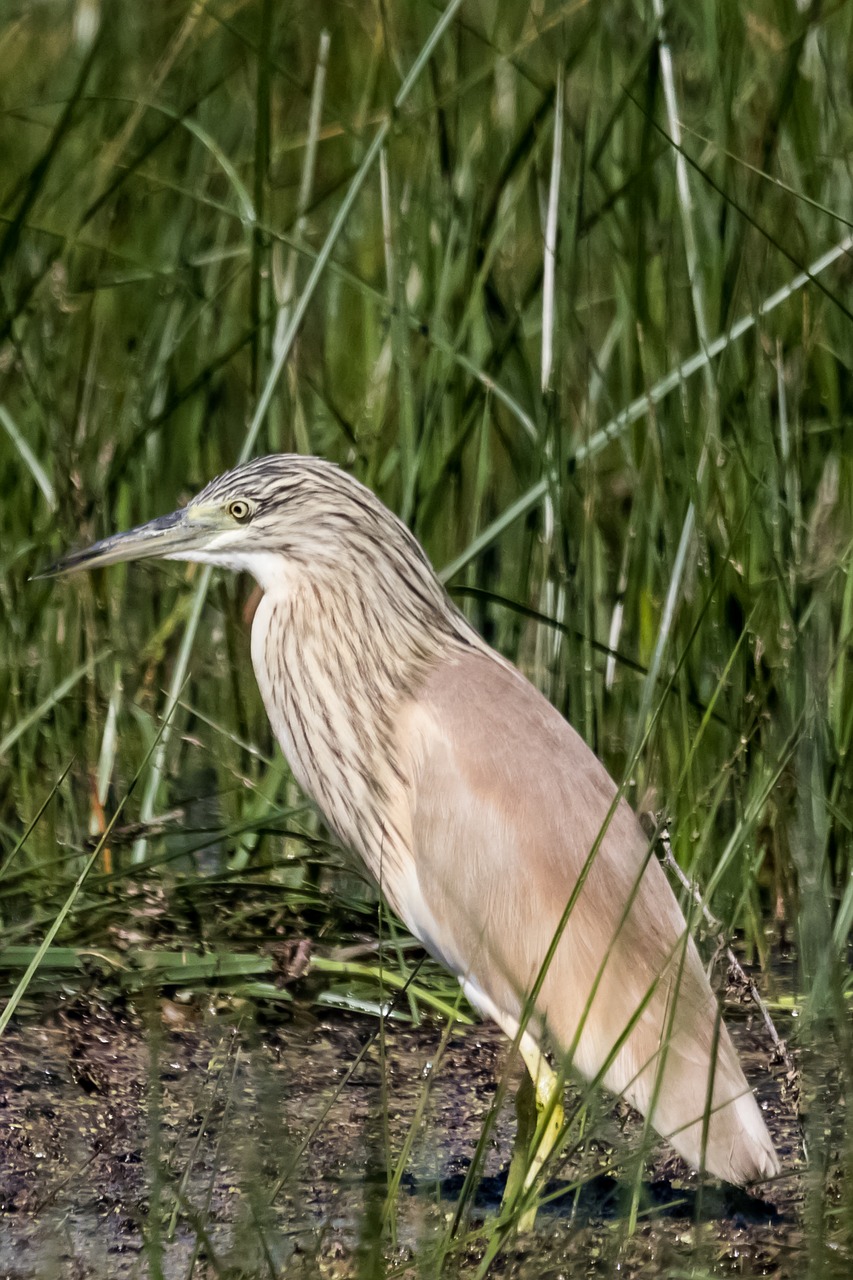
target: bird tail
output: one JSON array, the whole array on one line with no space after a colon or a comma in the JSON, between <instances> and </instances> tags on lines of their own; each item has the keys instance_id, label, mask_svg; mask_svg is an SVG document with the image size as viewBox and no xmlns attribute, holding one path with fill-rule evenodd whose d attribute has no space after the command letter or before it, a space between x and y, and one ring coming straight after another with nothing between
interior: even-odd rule
<instances>
[{"instance_id":1,"label":"bird tail","mask_svg":"<svg viewBox=\"0 0 853 1280\"><path fill-rule=\"evenodd\" d=\"M712 1094L709 1100L710 1057L701 1063L686 1059L676 1048L668 1054L657 1084L649 1120L688 1163L732 1184L741 1185L774 1177L780 1172L779 1161L759 1106L743 1074L725 1028L720 1025L719 1046ZM644 1112L648 1112L645 1083L637 1082L624 1090L626 1096Z\"/></svg>"},{"instance_id":2,"label":"bird tail","mask_svg":"<svg viewBox=\"0 0 853 1280\"><path fill-rule=\"evenodd\" d=\"M654 999L635 1024L603 1077L604 1084L639 1109L687 1162L729 1183L740 1185L777 1176L781 1167L760 1109L744 1075L737 1054L703 974L688 971L700 963L691 946L687 969L672 1019L666 1016L665 999ZM584 1034L578 1045L580 1058L584 1056ZM601 1064L603 1046L599 1043L595 1055Z\"/></svg>"}]
</instances>

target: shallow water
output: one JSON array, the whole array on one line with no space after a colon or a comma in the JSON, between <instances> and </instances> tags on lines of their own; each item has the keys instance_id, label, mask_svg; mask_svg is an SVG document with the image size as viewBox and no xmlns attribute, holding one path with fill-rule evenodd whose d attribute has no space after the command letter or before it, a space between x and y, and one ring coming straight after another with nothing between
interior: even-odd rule
<instances>
[{"instance_id":1,"label":"shallow water","mask_svg":"<svg viewBox=\"0 0 853 1280\"><path fill-rule=\"evenodd\" d=\"M218 1015L158 1000L142 1017L78 1003L8 1031L0 1071L1 1204L0 1276L123 1278L137 1276L429 1276L439 1274L439 1255L478 1136L508 1062L508 1045L496 1029L483 1025L454 1032L440 1061L441 1027L388 1025L380 1038L375 1019L338 1015L322 1020L301 1012L292 1022L261 1025L228 1003ZM581 1170L587 1179L581 1192L541 1209L534 1234L507 1246L490 1273L510 1276L675 1275L700 1262L703 1275L795 1275L804 1271L799 1178L791 1175L766 1192L766 1204L708 1186L697 1201L698 1182L662 1144L647 1164L638 1229L629 1238L626 1216L631 1174L595 1174L610 1164L609 1139L621 1161L636 1140L639 1126L625 1108L604 1110L591 1141L559 1170L558 1182ZM468 1241L445 1258L443 1275L475 1275L484 1250L482 1228L495 1219L514 1130L511 1089L498 1113L468 1224ZM797 1159L798 1127L757 1031L743 1018L732 1026L786 1166ZM386 1207L389 1179L411 1130L412 1141L398 1192ZM827 1274L849 1275L846 1260L830 1249ZM365 1058L340 1087L367 1042ZM509 1063L510 1084L519 1075Z\"/></svg>"}]
</instances>

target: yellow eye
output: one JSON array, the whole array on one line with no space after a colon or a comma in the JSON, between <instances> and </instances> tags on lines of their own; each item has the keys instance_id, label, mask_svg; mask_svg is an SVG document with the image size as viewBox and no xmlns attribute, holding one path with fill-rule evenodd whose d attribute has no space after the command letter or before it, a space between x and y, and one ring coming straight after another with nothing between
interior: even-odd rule
<instances>
[{"instance_id":1,"label":"yellow eye","mask_svg":"<svg viewBox=\"0 0 853 1280\"><path fill-rule=\"evenodd\" d=\"M252 511L252 507L248 501L241 499L235 499L228 503L226 510L229 515L239 523L245 523L251 517Z\"/></svg>"}]
</instances>

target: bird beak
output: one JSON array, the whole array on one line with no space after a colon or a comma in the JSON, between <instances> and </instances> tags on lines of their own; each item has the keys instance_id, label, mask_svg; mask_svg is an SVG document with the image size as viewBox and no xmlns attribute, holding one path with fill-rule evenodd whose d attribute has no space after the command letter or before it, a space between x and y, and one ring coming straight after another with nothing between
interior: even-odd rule
<instances>
[{"instance_id":1,"label":"bird beak","mask_svg":"<svg viewBox=\"0 0 853 1280\"><path fill-rule=\"evenodd\" d=\"M110 536L86 548L70 553L35 576L41 579L143 558L191 558L193 552L202 549L219 530L214 521L190 507L156 519L130 530Z\"/></svg>"}]
</instances>

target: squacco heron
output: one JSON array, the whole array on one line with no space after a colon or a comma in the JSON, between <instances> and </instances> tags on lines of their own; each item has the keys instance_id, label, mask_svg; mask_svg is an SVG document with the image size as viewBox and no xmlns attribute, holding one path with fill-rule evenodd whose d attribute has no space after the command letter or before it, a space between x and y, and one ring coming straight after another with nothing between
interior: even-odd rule
<instances>
[{"instance_id":1,"label":"squacco heron","mask_svg":"<svg viewBox=\"0 0 853 1280\"><path fill-rule=\"evenodd\" d=\"M543 1056L547 1044L578 1073L631 1102L686 1161L736 1185L776 1175L777 1155L731 1041L678 902L634 815L599 760L570 725L516 668L490 648L452 604L413 534L366 488L334 465L316 458L279 454L252 461L214 480L183 509L69 555L54 571L63 572L149 557L202 562L251 573L264 591L252 625L251 657L269 719L293 774L340 840L360 856L393 909L428 951L454 973L472 1005L518 1043L541 1118L531 1145L515 1154L509 1180L526 1192L559 1134L561 1118L556 1077Z\"/></svg>"}]
</instances>

